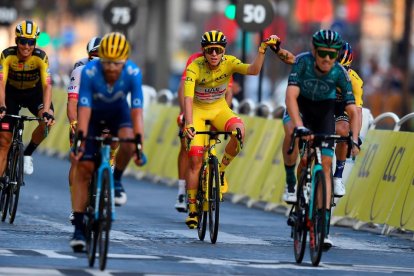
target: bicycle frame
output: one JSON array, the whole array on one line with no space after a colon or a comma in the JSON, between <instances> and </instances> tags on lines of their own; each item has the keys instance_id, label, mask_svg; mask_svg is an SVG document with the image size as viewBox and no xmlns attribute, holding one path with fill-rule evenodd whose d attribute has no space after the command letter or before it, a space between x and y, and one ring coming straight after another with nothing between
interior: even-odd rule
<instances>
[{"instance_id":1,"label":"bicycle frame","mask_svg":"<svg viewBox=\"0 0 414 276\"><path fill-rule=\"evenodd\" d=\"M109 171L110 188L111 206L111 220L113 221L115 218L115 214L114 191L114 184L113 175L111 167L109 160L110 160L110 145L102 142L100 146L100 156L99 167L95 169L96 171L96 193L94 213L94 219L97 220L99 219L99 206L102 187L102 177L105 170Z\"/></svg>"}]
</instances>

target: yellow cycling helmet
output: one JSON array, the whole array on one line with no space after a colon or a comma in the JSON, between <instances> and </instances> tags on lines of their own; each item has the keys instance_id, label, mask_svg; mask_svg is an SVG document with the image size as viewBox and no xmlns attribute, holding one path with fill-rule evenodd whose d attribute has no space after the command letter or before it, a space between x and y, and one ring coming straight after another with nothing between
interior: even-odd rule
<instances>
[{"instance_id":1,"label":"yellow cycling helmet","mask_svg":"<svg viewBox=\"0 0 414 276\"><path fill-rule=\"evenodd\" d=\"M100 43L99 50L99 57L102 59L115 60L113 61L125 60L129 57L130 47L128 42L126 38L122 33L116 32L112 32L105 35L102 39Z\"/></svg>"},{"instance_id":2,"label":"yellow cycling helmet","mask_svg":"<svg viewBox=\"0 0 414 276\"><path fill-rule=\"evenodd\" d=\"M227 43L227 41L225 36L222 31L216 30L212 30L204 33L201 39L201 44L202 48L213 45L219 45L225 48Z\"/></svg>"},{"instance_id":3,"label":"yellow cycling helmet","mask_svg":"<svg viewBox=\"0 0 414 276\"><path fill-rule=\"evenodd\" d=\"M24 38L33 39L37 39L40 33L40 30L38 26L34 21L28 20L24 20L17 25L15 30L15 34L17 38Z\"/></svg>"}]
</instances>

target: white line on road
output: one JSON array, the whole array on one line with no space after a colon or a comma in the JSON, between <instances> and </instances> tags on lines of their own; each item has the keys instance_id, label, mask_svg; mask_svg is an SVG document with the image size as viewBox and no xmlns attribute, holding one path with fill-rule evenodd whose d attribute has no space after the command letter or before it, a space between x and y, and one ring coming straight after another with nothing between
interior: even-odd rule
<instances>
[{"instance_id":1,"label":"white line on road","mask_svg":"<svg viewBox=\"0 0 414 276\"><path fill-rule=\"evenodd\" d=\"M231 234L223 232L219 232L218 236L217 243L230 244L256 245L271 245L271 243L260 239L244 237ZM167 230L167 232L169 232L187 237L191 238L195 238L198 239L197 232L198 231L190 230ZM207 235L205 236L208 236L208 232Z\"/></svg>"}]
</instances>

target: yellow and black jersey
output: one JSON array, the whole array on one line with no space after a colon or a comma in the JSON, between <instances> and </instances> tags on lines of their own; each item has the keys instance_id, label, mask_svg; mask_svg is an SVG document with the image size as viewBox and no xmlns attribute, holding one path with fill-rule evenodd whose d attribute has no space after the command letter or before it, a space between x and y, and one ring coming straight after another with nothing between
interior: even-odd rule
<instances>
[{"instance_id":1,"label":"yellow and black jersey","mask_svg":"<svg viewBox=\"0 0 414 276\"><path fill-rule=\"evenodd\" d=\"M6 49L1 53L0 64L0 78L14 89L21 90L32 89L36 88L40 89L48 84L51 84L51 79L49 69L48 57L42 49L35 48L31 57L30 57L25 61L20 61L17 55L17 45Z\"/></svg>"}]
</instances>

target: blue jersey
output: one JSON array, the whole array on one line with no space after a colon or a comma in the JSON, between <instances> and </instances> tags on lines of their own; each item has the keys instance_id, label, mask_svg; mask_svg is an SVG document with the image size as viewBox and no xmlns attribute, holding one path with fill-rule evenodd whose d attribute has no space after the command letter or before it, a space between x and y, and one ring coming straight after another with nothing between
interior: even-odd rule
<instances>
[{"instance_id":1,"label":"blue jersey","mask_svg":"<svg viewBox=\"0 0 414 276\"><path fill-rule=\"evenodd\" d=\"M300 90L300 95L311 101L335 100L337 97L337 87L341 92L343 101L347 104L355 104L355 99L352 90L352 85L348 74L344 67L336 62L332 68L328 73L321 76L316 74L315 65L315 60L313 56L310 52L300 54L296 57L296 61L289 76L288 85L292 85L299 86Z\"/></svg>"},{"instance_id":2,"label":"blue jersey","mask_svg":"<svg viewBox=\"0 0 414 276\"><path fill-rule=\"evenodd\" d=\"M118 79L113 86L109 86L104 79L104 74L102 66L99 60L93 60L86 64L82 71L79 95L79 100L78 105L81 107L89 107L95 110L113 110L124 106L127 102L127 97L128 93L131 93L131 108L143 108L143 103L142 80L142 75L141 71L137 65L131 61L127 60Z\"/></svg>"}]
</instances>

